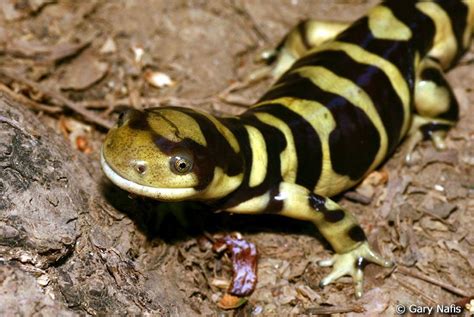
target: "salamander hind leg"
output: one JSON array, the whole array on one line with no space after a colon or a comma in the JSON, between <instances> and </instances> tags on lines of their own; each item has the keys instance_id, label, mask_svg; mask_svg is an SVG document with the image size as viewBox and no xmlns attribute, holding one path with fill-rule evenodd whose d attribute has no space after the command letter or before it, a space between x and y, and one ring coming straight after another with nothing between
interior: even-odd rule
<instances>
[{"instance_id":1,"label":"salamander hind leg","mask_svg":"<svg viewBox=\"0 0 474 317\"><path fill-rule=\"evenodd\" d=\"M269 63L275 62L272 72L272 76L276 78L280 77L285 71L289 69L294 62L313 48L336 37L341 32L349 26L349 24L343 22L321 21L310 19L300 22L290 30L280 42L280 44L273 50L265 51L261 57Z\"/></svg>"},{"instance_id":2,"label":"salamander hind leg","mask_svg":"<svg viewBox=\"0 0 474 317\"><path fill-rule=\"evenodd\" d=\"M363 295L363 263L366 261L374 263L384 267L391 267L395 264L393 262L382 257L371 249L367 241L364 241L354 249L345 253L340 254L336 254L330 259L318 261L318 264L323 267L333 266L332 272L320 281L320 286L323 287L335 281L341 277L349 274L353 279L355 287L355 294L358 299Z\"/></svg>"},{"instance_id":3,"label":"salamander hind leg","mask_svg":"<svg viewBox=\"0 0 474 317\"><path fill-rule=\"evenodd\" d=\"M407 163L412 162L412 153L417 144L422 140L427 139L431 139L435 147L439 150L443 150L446 148L445 139L447 132L459 119L459 106L451 87L445 78L442 68L436 60L428 57L421 64L415 87L415 95L414 99L416 112L411 129L409 133L408 148L406 158Z\"/></svg>"},{"instance_id":4,"label":"salamander hind leg","mask_svg":"<svg viewBox=\"0 0 474 317\"><path fill-rule=\"evenodd\" d=\"M297 219L313 222L321 233L328 241L337 254L330 260L321 261L322 266L333 266L333 271L320 282L322 287L336 280L340 277L346 275L352 276L355 284L355 293L358 298L362 295L362 288L363 276L362 265L364 261L372 262L388 268L394 263L385 259L370 248L363 230L357 222L354 216L349 213L332 200L318 195L299 185L291 183L281 183L276 189L269 191L264 199L260 199L259 212L270 212ZM233 212L249 212L248 207L258 205L245 203L241 207L233 208Z\"/></svg>"}]
</instances>

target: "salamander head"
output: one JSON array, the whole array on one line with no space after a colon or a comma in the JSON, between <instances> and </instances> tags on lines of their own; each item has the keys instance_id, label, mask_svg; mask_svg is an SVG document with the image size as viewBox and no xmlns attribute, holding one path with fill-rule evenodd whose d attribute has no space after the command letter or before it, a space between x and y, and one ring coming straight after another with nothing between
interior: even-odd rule
<instances>
[{"instance_id":1,"label":"salamander head","mask_svg":"<svg viewBox=\"0 0 474 317\"><path fill-rule=\"evenodd\" d=\"M165 201L175 201L193 198L208 185L214 176L214 163L208 159L212 156L207 146L206 139L202 133L197 121L181 109L169 108L157 108L141 111L132 109L120 115L117 125L109 131L104 142L101 153L101 165L107 177L116 185L125 190L138 195Z\"/></svg>"},{"instance_id":2,"label":"salamander head","mask_svg":"<svg viewBox=\"0 0 474 317\"><path fill-rule=\"evenodd\" d=\"M214 172L203 166L201 158L195 156L206 154L206 141L195 121L183 112L170 109L163 108L144 111L131 109L121 114L116 126L109 131L102 147L101 162L104 172L113 183L123 189L138 195L149 197L161 200L179 200L191 198L198 192L200 178L213 177L205 174Z\"/></svg>"}]
</instances>

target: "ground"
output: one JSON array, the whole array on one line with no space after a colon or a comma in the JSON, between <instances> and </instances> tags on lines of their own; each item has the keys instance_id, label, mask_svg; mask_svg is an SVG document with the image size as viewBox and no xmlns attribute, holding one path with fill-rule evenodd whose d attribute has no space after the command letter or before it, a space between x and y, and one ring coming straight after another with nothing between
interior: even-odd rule
<instances>
[{"instance_id":1,"label":"ground","mask_svg":"<svg viewBox=\"0 0 474 317\"><path fill-rule=\"evenodd\" d=\"M403 162L403 147L364 184L338 198L339 202L356 215L377 250L396 261L397 267L392 270L369 265L366 269L365 295L359 300L355 300L349 278L319 290L318 282L330 269L316 267L315 261L329 257L332 251L310 224L268 216L247 216L210 213L205 207L192 205L167 206L130 198L103 179L99 195L105 196L108 213L100 216L102 222L114 223L113 219L129 219L128 243L120 245L120 235L116 234L117 252L147 277L143 284L152 292L161 286L153 283L153 274L173 273L176 281L170 293L181 292L189 311L198 314L215 314L220 311L217 304L230 278L227 259L217 257L203 242L208 237L234 231L242 233L245 239L256 244L259 254L257 287L246 304L228 314L272 315L333 313L353 313L394 314L397 305L421 305L452 304L474 295L474 133L473 48L447 76L461 105L461 122L449 133L446 152L437 152L429 142L422 143L415 152L413 163L408 166ZM201 108L216 114L236 114L241 112L269 87L270 79L243 86L248 75L261 67L256 58L264 50L273 48L287 31L300 20L309 17L350 22L364 13L375 2L359 0L306 1L298 0L147 1L131 0L103 1L3 0L0 6L0 90L23 106L36 112L42 123L69 139L71 155L85 156L81 165L97 178L102 178L98 162L100 145L110 124L115 120L118 106L150 107L165 104ZM91 306L71 305L71 297L64 293L61 299L72 312L108 312ZM67 259L54 265L58 271L70 266ZM161 74L164 83L156 82L157 74ZM38 282L47 295L52 293ZM152 307L160 298L150 300ZM93 225L80 227L94 230ZM81 253L77 247L70 252Z\"/></svg>"}]
</instances>

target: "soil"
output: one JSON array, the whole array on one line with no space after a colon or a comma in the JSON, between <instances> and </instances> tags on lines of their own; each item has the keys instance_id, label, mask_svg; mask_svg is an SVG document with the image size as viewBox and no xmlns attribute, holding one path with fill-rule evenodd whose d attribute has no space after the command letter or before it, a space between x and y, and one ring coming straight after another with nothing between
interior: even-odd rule
<instances>
[{"instance_id":1,"label":"soil","mask_svg":"<svg viewBox=\"0 0 474 317\"><path fill-rule=\"evenodd\" d=\"M4 0L0 2L0 94L9 100L0 109L0 118L14 114L14 121L0 120L3 129L12 128L18 123L32 133L30 137L20 137L20 132L8 134L8 138L20 142L14 155L31 156L26 164L44 164L64 170L62 175L25 168L28 172L11 178L3 159L0 192L14 194L30 190L30 183L40 184L52 194L45 196L50 205L62 206L53 214L47 212L51 206L38 208L42 213L29 217L20 199L2 198L0 205L0 292L2 314L22 313L69 314L146 313L160 315L251 315L262 316L300 314L395 314L397 305L434 306L468 302L474 294L474 119L472 109L474 102L474 45L448 76L461 107L461 121L449 132L446 151L439 152L427 141L416 147L411 165L404 164L404 146L373 175L354 190L337 197L338 202L356 215L377 250L396 261L397 267L391 270L369 265L365 269L364 297L356 301L349 277L320 290L318 283L330 270L316 266L316 260L328 258L333 252L311 224L273 216L249 216L214 213L197 204L160 204L152 201L132 198L109 183L102 175L98 161L101 143L121 106L145 107L171 105L200 108L215 114L239 114L271 85L271 78L247 84L248 76L263 67L256 59L263 51L273 48L293 25L308 17L326 20L351 21L363 14L375 1L230 0L212 1L116 0L108 1ZM237 309L224 311L217 306L231 278L229 258L217 256L209 247L209 239L235 230L256 245L259 253L257 287L246 303ZM69 179L68 189L51 192L51 188L62 188L59 178ZM41 146L34 150L29 138L41 140ZM24 306L16 303L18 293L25 298ZM60 158L56 161L45 159L48 155ZM164 82L156 82L157 73Z\"/></svg>"}]
</instances>

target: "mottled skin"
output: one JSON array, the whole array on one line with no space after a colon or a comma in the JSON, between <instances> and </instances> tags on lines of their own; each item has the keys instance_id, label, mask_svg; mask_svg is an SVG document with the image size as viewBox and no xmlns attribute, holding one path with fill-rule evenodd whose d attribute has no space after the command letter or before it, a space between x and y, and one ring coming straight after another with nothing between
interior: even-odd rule
<instances>
[{"instance_id":1,"label":"mottled skin","mask_svg":"<svg viewBox=\"0 0 474 317\"><path fill-rule=\"evenodd\" d=\"M366 260L387 267L393 264L370 249L363 230L352 215L328 198L353 186L385 160L408 133L412 147L424 136L432 138L438 148L444 148L443 135L458 119L458 104L443 72L452 67L469 45L474 27L474 0L450 0L428 1L388 0L373 8L369 13L352 24L309 21L300 23L284 39L278 49L278 56L274 73L279 79L254 107L236 117L219 118L194 110L174 107L131 110L123 114L104 142L101 161L105 174L118 186L133 193L163 201L200 200L220 209L238 213L272 213L313 222L336 252L333 259L319 262L324 266L334 266L333 271L320 282L323 286L346 274L353 277L358 298L362 295L362 262Z\"/></svg>"}]
</instances>

